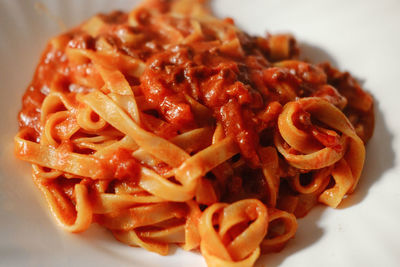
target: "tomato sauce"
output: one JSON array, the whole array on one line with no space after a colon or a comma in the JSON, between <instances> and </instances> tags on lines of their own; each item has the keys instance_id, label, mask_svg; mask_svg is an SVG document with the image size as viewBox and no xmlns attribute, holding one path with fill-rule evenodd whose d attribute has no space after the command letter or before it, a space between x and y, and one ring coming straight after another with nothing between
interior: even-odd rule
<instances>
[{"instance_id":1,"label":"tomato sauce","mask_svg":"<svg viewBox=\"0 0 400 267\"><path fill-rule=\"evenodd\" d=\"M108 158L102 160L105 164L106 168L105 168L109 173L113 173L116 179L128 179L134 177L138 177L140 170L140 164L132 155L132 151L125 149L120 148Z\"/></svg>"},{"instance_id":2,"label":"tomato sauce","mask_svg":"<svg viewBox=\"0 0 400 267\"><path fill-rule=\"evenodd\" d=\"M267 38L255 37L230 29L226 33L233 42L222 46L217 32L204 26L202 30L201 42L189 42L183 45L174 45L174 38L188 36L193 30L188 17L165 22L175 25L173 33L159 30L158 21L152 21L146 10L139 10L131 16L137 16L138 25L132 27L128 22L128 15L121 12L114 12L108 15L98 15L106 25L96 37L92 37L78 27L62 35L63 42L56 47L50 42L41 58L34 77L23 98L23 106L19 116L20 127L28 127L34 129L37 135L35 140L40 141L40 109L44 98L50 91L53 85L61 83L64 90L71 91L81 88L83 92L91 90L75 78L93 79L90 83L100 87L102 83L91 63L79 64L69 62L65 53L66 47L90 49L95 50L99 40L104 38L112 49L131 57L140 59L146 63L146 67L139 80L128 73L123 73L131 85L138 86L146 101L156 108L157 117L168 123L168 129L164 130L157 126L157 122L146 122L143 126L166 137L171 137L182 131L200 127L187 97L191 98L208 108L215 119L222 125L226 135L234 137L242 155L253 168L261 164L257 151L259 144L259 125L273 124L282 105L297 98L315 95L323 96L342 107L346 104L340 94L354 98L364 93L352 79L326 64L319 67L305 63L287 62L276 67L269 55ZM332 147L337 145L337 138L313 129L314 136L323 144ZM365 124L361 119L364 111L355 106L346 110L356 115L355 119ZM271 114L265 111L272 102L280 104L275 113ZM161 12L165 12L169 5L158 2L157 9ZM338 91L322 86L327 81L338 86ZM295 55L298 49L292 41L288 55ZM235 47L235 41L240 43L237 49L227 49L226 47ZM366 128L368 137L371 130ZM227 20L232 24L234 20Z\"/></svg>"}]
</instances>

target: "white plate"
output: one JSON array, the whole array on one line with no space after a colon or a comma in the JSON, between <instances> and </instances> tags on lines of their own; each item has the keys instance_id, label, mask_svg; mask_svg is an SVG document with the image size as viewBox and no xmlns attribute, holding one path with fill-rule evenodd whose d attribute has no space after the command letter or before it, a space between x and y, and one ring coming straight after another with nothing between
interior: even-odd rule
<instances>
[{"instance_id":1,"label":"white plate","mask_svg":"<svg viewBox=\"0 0 400 267\"><path fill-rule=\"evenodd\" d=\"M400 160L398 154L400 150L400 90L399 86L400 68L400 2L396 0L367 1L361 0L346 1L294 0L214 0L213 7L218 16L232 16L240 26L251 33L263 34L267 30L271 32L290 32L295 34L308 58L316 60L329 60L342 69L350 70L374 96L376 101L376 131L367 148L367 162L357 191L336 210L322 207L315 208L305 219L301 219L297 235L281 253L264 255L257 266L343 266L400 266ZM13 136L17 130L16 116L20 107L21 97L32 76L40 55L48 38L60 32L56 23L34 8L35 0L0 0L0 109L1 118L0 135L1 139L0 180L0 265L5 266L178 266L202 267L206 264L199 253L184 252L180 249L173 249L167 258L119 243L105 230L92 226L87 232L77 235L62 232L55 224L42 197L31 181L30 168L26 163L18 162L13 155ZM41 0L51 13L59 17L69 28L98 12L121 8L129 11L138 1L132 0L68 0Z\"/></svg>"}]
</instances>

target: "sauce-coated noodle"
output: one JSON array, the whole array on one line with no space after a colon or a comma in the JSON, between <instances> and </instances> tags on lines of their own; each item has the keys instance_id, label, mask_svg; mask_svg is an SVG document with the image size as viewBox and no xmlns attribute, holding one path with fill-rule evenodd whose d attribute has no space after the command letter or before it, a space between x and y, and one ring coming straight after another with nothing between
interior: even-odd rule
<instances>
[{"instance_id":1,"label":"sauce-coated noodle","mask_svg":"<svg viewBox=\"0 0 400 267\"><path fill-rule=\"evenodd\" d=\"M278 251L296 234L298 217L302 217L319 202L336 208L345 196L353 192L360 178L365 156L365 143L372 136L374 122L372 97L361 89L357 82L347 73L340 72L326 63L316 65L298 60L299 51L295 39L287 34L252 37L237 28L231 18L221 20L212 16L205 0L147 0L128 14L120 12L97 15L75 28L50 40L38 66L34 77L23 98L23 106L19 116L20 130L15 139L16 157L32 163L34 181L45 197L53 214L62 228L71 232L85 231L93 221L110 230L118 241L166 255L170 244L177 244L186 250L199 249L209 266L253 266L260 254Z\"/></svg>"}]
</instances>

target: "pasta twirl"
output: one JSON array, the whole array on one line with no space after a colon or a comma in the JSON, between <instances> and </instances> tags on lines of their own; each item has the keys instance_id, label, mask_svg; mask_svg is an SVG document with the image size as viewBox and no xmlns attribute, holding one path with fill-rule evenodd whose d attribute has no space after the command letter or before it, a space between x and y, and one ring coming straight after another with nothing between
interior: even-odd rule
<instances>
[{"instance_id":1,"label":"pasta twirl","mask_svg":"<svg viewBox=\"0 0 400 267\"><path fill-rule=\"evenodd\" d=\"M170 244L176 244L187 250L200 250L209 266L253 266L261 253L280 251L297 232L297 218L304 216L318 202L337 208L343 198L354 191L361 176L365 157L365 144L372 135L374 122L372 97L347 73L340 72L328 63L316 64L300 61L296 41L291 35L283 34L253 37L238 29L232 18L220 19L213 16L205 0L147 0L129 13L117 12L97 15L75 28L50 40L44 52L33 79L23 98L22 110L19 114L20 130L14 140L17 157L32 164L34 181L45 197L51 210L61 228L71 232L84 231L94 222L110 230L116 239L131 246L139 246L162 255L167 255Z\"/></svg>"}]
</instances>

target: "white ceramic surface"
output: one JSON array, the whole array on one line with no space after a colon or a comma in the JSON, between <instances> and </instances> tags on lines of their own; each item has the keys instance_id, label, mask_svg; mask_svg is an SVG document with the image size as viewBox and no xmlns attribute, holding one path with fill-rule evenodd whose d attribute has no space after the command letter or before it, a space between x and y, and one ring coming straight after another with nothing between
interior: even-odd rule
<instances>
[{"instance_id":1,"label":"white ceramic surface","mask_svg":"<svg viewBox=\"0 0 400 267\"><path fill-rule=\"evenodd\" d=\"M376 101L376 131L367 148L367 159L365 168L357 191L336 210L317 206L306 218L299 221L299 228L296 236L281 253L265 255L258 261L257 266L279 266L283 267L302 266L312 267L317 266L382 266L391 267L400 266L400 145L400 65L400 0L338 0L334 1L304 0L213 0L212 5L217 15L233 17L241 27L253 34L264 34L267 30L274 33L283 31L295 34L307 58L319 61L330 60L341 69L350 70L374 96ZM191 253L173 248L169 256L162 257L138 248L131 248L116 241L107 231L93 225L87 232L78 235L65 233L58 229L46 206L42 197L31 181L29 164L16 161L13 155L13 136L17 130L16 116L20 107L21 97L32 76L40 55L48 38L60 32L57 23L34 8L36 2L44 3L52 15L60 18L69 28L100 11L109 11L116 8L128 10L139 2L134 0L0 0L0 136L1 146L0 169L0 266L131 266L138 267L179 266L204 267L205 263L199 253Z\"/></svg>"}]
</instances>

